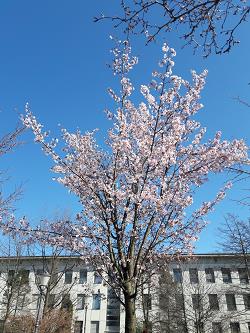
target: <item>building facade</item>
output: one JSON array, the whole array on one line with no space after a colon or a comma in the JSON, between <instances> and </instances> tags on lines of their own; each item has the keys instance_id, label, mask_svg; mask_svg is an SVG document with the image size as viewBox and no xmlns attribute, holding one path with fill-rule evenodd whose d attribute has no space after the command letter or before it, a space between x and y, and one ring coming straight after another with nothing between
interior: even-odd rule
<instances>
[{"instance_id":1,"label":"building facade","mask_svg":"<svg viewBox=\"0 0 250 333\"><path fill-rule=\"evenodd\" d=\"M248 263L241 255L219 254L206 254L204 255L195 255L192 259L184 258L177 262L170 262L168 271L161 272L154 276L152 284L147 282L139 293L137 310L138 326L138 332L187 333L250 333L250 291ZM124 311L116 294L98 274L89 266L85 264L77 257L1 257L0 262L0 312L2 327L7 318L30 315L36 318L39 309L42 314L45 303L47 309L65 309L71 312L72 320L72 333L124 333ZM44 270L50 274L47 286L42 293L42 299L40 294L39 277Z\"/></svg>"}]
</instances>

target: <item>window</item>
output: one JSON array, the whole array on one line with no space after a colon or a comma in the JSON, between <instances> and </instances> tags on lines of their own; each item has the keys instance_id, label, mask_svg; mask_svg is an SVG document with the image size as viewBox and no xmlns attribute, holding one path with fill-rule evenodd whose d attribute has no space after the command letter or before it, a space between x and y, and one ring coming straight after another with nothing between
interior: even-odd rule
<instances>
[{"instance_id":1,"label":"window","mask_svg":"<svg viewBox=\"0 0 250 333\"><path fill-rule=\"evenodd\" d=\"M200 308L200 311L202 306L201 302L200 295L198 294L192 294L192 301L193 309L195 310L199 310Z\"/></svg>"},{"instance_id":2,"label":"window","mask_svg":"<svg viewBox=\"0 0 250 333\"><path fill-rule=\"evenodd\" d=\"M100 294L93 294L92 305L92 309L95 310L99 310L100 308L101 302L101 298Z\"/></svg>"},{"instance_id":3,"label":"window","mask_svg":"<svg viewBox=\"0 0 250 333\"><path fill-rule=\"evenodd\" d=\"M151 296L150 294L143 294L143 304L144 310L149 311L147 310L151 310L152 307Z\"/></svg>"},{"instance_id":4,"label":"window","mask_svg":"<svg viewBox=\"0 0 250 333\"><path fill-rule=\"evenodd\" d=\"M250 310L250 294L244 294L243 296L245 308L246 310Z\"/></svg>"},{"instance_id":5,"label":"window","mask_svg":"<svg viewBox=\"0 0 250 333\"><path fill-rule=\"evenodd\" d=\"M183 282L182 281L182 273L181 269L177 268L173 269L173 272L174 282L179 283Z\"/></svg>"},{"instance_id":6,"label":"window","mask_svg":"<svg viewBox=\"0 0 250 333\"><path fill-rule=\"evenodd\" d=\"M16 306L18 310L22 310L24 308L25 304L25 295L18 295L17 300Z\"/></svg>"},{"instance_id":7,"label":"window","mask_svg":"<svg viewBox=\"0 0 250 333\"><path fill-rule=\"evenodd\" d=\"M69 270L65 272L65 282L63 283L67 284L71 284L72 282L72 272L73 274L72 270Z\"/></svg>"},{"instance_id":8,"label":"window","mask_svg":"<svg viewBox=\"0 0 250 333\"><path fill-rule=\"evenodd\" d=\"M29 270L23 270L17 271L13 270L9 270L8 273L8 282L10 285L17 284L15 285L20 285L29 284Z\"/></svg>"},{"instance_id":9,"label":"window","mask_svg":"<svg viewBox=\"0 0 250 333\"><path fill-rule=\"evenodd\" d=\"M231 333L240 333L240 326L238 322L231 322L230 325Z\"/></svg>"},{"instance_id":10,"label":"window","mask_svg":"<svg viewBox=\"0 0 250 333\"><path fill-rule=\"evenodd\" d=\"M94 277L94 284L101 284L102 282L102 277L98 274L95 272Z\"/></svg>"},{"instance_id":11,"label":"window","mask_svg":"<svg viewBox=\"0 0 250 333\"><path fill-rule=\"evenodd\" d=\"M64 296L63 294L61 306L62 309L71 310L72 308L72 303L70 298L70 294L65 294Z\"/></svg>"},{"instance_id":12,"label":"window","mask_svg":"<svg viewBox=\"0 0 250 333\"><path fill-rule=\"evenodd\" d=\"M219 310L219 304L217 294L210 294L208 295L209 301L209 305L211 310Z\"/></svg>"},{"instance_id":13,"label":"window","mask_svg":"<svg viewBox=\"0 0 250 333\"><path fill-rule=\"evenodd\" d=\"M250 322L246 323L248 324L248 329L249 333L250 333Z\"/></svg>"},{"instance_id":14,"label":"window","mask_svg":"<svg viewBox=\"0 0 250 333\"><path fill-rule=\"evenodd\" d=\"M79 283L82 284L87 282L87 270L85 269L81 270L79 272Z\"/></svg>"},{"instance_id":15,"label":"window","mask_svg":"<svg viewBox=\"0 0 250 333\"><path fill-rule=\"evenodd\" d=\"M90 333L99 333L99 321L91 321Z\"/></svg>"},{"instance_id":16,"label":"window","mask_svg":"<svg viewBox=\"0 0 250 333\"><path fill-rule=\"evenodd\" d=\"M228 311L232 311L237 310L235 296L234 294L226 294L226 299L227 307Z\"/></svg>"},{"instance_id":17,"label":"window","mask_svg":"<svg viewBox=\"0 0 250 333\"><path fill-rule=\"evenodd\" d=\"M48 307L52 309L53 308L55 307L55 302L56 304L55 299L55 294L49 294L48 299Z\"/></svg>"},{"instance_id":18,"label":"window","mask_svg":"<svg viewBox=\"0 0 250 333\"><path fill-rule=\"evenodd\" d=\"M246 268L238 268L238 272L241 285L242 284L248 284L249 282L248 273Z\"/></svg>"},{"instance_id":19,"label":"window","mask_svg":"<svg viewBox=\"0 0 250 333\"><path fill-rule=\"evenodd\" d=\"M83 329L83 321L75 321L74 328L74 333L82 333Z\"/></svg>"},{"instance_id":20,"label":"window","mask_svg":"<svg viewBox=\"0 0 250 333\"><path fill-rule=\"evenodd\" d=\"M213 322L212 325L212 333L223 333L222 328L222 326L220 322Z\"/></svg>"},{"instance_id":21,"label":"window","mask_svg":"<svg viewBox=\"0 0 250 333\"><path fill-rule=\"evenodd\" d=\"M196 268L190 268L189 271L190 278L190 282L191 284L195 284L199 282L198 277L198 272Z\"/></svg>"},{"instance_id":22,"label":"window","mask_svg":"<svg viewBox=\"0 0 250 333\"><path fill-rule=\"evenodd\" d=\"M226 283L232 283L231 272L229 268L221 268L223 282Z\"/></svg>"},{"instance_id":23,"label":"window","mask_svg":"<svg viewBox=\"0 0 250 333\"><path fill-rule=\"evenodd\" d=\"M206 280L206 282L211 283L215 283L215 279L214 272L213 268L205 268Z\"/></svg>"},{"instance_id":24,"label":"window","mask_svg":"<svg viewBox=\"0 0 250 333\"><path fill-rule=\"evenodd\" d=\"M78 294L77 297L77 301L76 308L77 310L81 310L84 309L85 301L85 295L83 294Z\"/></svg>"}]
</instances>

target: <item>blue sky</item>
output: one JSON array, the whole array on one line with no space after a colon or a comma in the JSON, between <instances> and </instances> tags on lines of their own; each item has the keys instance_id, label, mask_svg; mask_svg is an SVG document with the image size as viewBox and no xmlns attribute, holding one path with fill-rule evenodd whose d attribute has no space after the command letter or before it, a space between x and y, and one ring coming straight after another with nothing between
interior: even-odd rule
<instances>
[{"instance_id":1,"label":"blue sky","mask_svg":"<svg viewBox=\"0 0 250 333\"><path fill-rule=\"evenodd\" d=\"M107 67L110 57L109 49L113 46L108 35L118 35L109 22L93 23L92 18L102 12L109 13L115 10L119 0L92 1L46 0L41 1L25 0L0 1L0 134L12 130L18 120L19 114L23 112L25 103L29 102L32 110L39 119L54 135L58 134L58 123L72 131L79 128L83 131L100 128L99 140L101 139L109 125L105 118L103 109L114 106L105 89L116 85L113 75ZM165 40L177 50L176 65L176 73L190 79L190 68L200 71L207 67L209 72L207 83L202 95L202 102L205 106L198 118L207 129L208 136L212 136L218 130L222 130L224 139L243 138L249 143L249 131L250 109L232 99L237 96L250 102L249 38L250 24L246 23L238 30L238 38L242 41L229 55L215 56L204 59L199 55L194 55L190 48L181 49L181 43L173 34L166 36ZM1 160L1 169L5 169L10 178L4 189L6 194L16 185L23 184L23 196L16 206L18 216L26 215L35 223L40 217L51 217L65 213L70 215L80 209L77 199L61 186L52 180L53 175L49 170L52 162L41 152L39 145L34 145L32 135L28 132L23 138L25 144ZM227 212L233 212L244 218L248 215L248 210L238 206L233 200L245 196L250 185L246 182L237 184L223 203L218 206L216 211L209 216L210 224L203 232L197 246L197 252L216 251L216 230ZM163 39L159 39L158 42L145 47L143 38L136 38L133 43L134 53L139 56L139 64L132 75L138 85L149 82L151 71L155 68L160 55L160 50ZM213 182L197 195L197 202L214 197L216 181Z\"/></svg>"}]
</instances>

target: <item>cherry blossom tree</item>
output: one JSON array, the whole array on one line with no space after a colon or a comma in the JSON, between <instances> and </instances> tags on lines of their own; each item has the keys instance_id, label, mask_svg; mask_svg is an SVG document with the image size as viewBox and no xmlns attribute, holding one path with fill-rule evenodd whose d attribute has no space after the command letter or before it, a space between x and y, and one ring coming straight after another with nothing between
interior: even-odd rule
<instances>
[{"instance_id":1,"label":"cherry blossom tree","mask_svg":"<svg viewBox=\"0 0 250 333\"><path fill-rule=\"evenodd\" d=\"M105 20L109 20L113 22L116 29L121 28L126 35L133 34L139 35L144 34L147 39L147 43L154 41L161 35L166 35L174 31L184 41L184 45L191 45L195 51L199 49L205 57L212 53L221 54L229 52L234 45L239 43L237 36L237 32L240 26L247 20L250 10L249 4L244 0L178 0L173 1L169 0L121 0L119 9L122 11L115 13L103 14L94 18L95 22Z\"/></svg>"},{"instance_id":2,"label":"cherry blossom tree","mask_svg":"<svg viewBox=\"0 0 250 333\"><path fill-rule=\"evenodd\" d=\"M159 63L159 70L153 72L153 81L148 85L142 85L140 89L144 101L138 104L132 101L133 86L127 74L139 60L132 56L128 42L119 42L113 51L113 58L112 68L121 85L120 94L109 88L110 94L117 106L116 112L105 111L112 124L104 144L100 148L95 139L95 131L83 134L78 130L75 134L62 129L62 138L64 142L62 153L58 152L60 147L57 139L49 140L49 133L44 131L42 126L27 106L26 113L22 118L23 124L34 132L36 142L40 143L45 153L51 157L54 163L53 172L60 174L56 180L77 196L82 204L82 212L77 215L75 221L61 221L51 224L45 229L32 229L27 220L22 218L19 225L13 218L5 227L6 231L18 230L25 233L28 241L35 238L70 249L80 254L84 260L91 262L95 269L117 292L121 292L121 301L125 308L125 333L135 333L136 326L135 302L142 277L150 263L157 262L157 258L191 252L197 236L206 223L205 215L213 209L214 205L224 198L226 189L231 185L225 185L212 200L205 202L198 208L192 209L195 191L208 181L209 174L218 173L233 165L247 161L247 147L242 140L225 141L221 139L221 132L217 133L214 138L205 142L205 130L194 117L202 107L199 101L201 91L205 83L206 71L199 74L192 70L192 84L173 73L175 51L164 44L162 49L163 57Z\"/></svg>"}]
</instances>

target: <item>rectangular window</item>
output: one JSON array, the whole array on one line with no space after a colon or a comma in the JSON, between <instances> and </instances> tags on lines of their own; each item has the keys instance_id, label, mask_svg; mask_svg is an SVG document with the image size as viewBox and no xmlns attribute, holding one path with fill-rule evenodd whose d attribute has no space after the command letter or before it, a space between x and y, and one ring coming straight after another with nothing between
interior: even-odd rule
<instances>
[{"instance_id":1,"label":"rectangular window","mask_svg":"<svg viewBox=\"0 0 250 333\"><path fill-rule=\"evenodd\" d=\"M16 306L18 310L22 310L25 306L25 295L20 295L17 297L17 301Z\"/></svg>"},{"instance_id":2,"label":"rectangular window","mask_svg":"<svg viewBox=\"0 0 250 333\"><path fill-rule=\"evenodd\" d=\"M193 284L197 284L199 282L198 277L198 270L195 268L190 268L189 271L190 279L190 283Z\"/></svg>"},{"instance_id":3,"label":"rectangular window","mask_svg":"<svg viewBox=\"0 0 250 333\"><path fill-rule=\"evenodd\" d=\"M219 310L219 304L217 294L210 294L208 295L209 299L209 305L211 310Z\"/></svg>"},{"instance_id":4,"label":"rectangular window","mask_svg":"<svg viewBox=\"0 0 250 333\"><path fill-rule=\"evenodd\" d=\"M65 271L65 279L64 283L67 284L71 284L72 282L72 272L73 274L72 270L67 270L69 271Z\"/></svg>"},{"instance_id":5,"label":"rectangular window","mask_svg":"<svg viewBox=\"0 0 250 333\"><path fill-rule=\"evenodd\" d=\"M82 284L87 283L87 270L85 269L83 269L79 271L79 283Z\"/></svg>"},{"instance_id":6,"label":"rectangular window","mask_svg":"<svg viewBox=\"0 0 250 333\"><path fill-rule=\"evenodd\" d=\"M179 283L183 282L182 281L182 273L181 269L177 268L173 269L173 272L174 282Z\"/></svg>"},{"instance_id":7,"label":"rectangular window","mask_svg":"<svg viewBox=\"0 0 250 333\"><path fill-rule=\"evenodd\" d=\"M248 273L246 268L238 268L238 272L241 285L242 284L248 284L249 282Z\"/></svg>"},{"instance_id":8,"label":"rectangular window","mask_svg":"<svg viewBox=\"0 0 250 333\"><path fill-rule=\"evenodd\" d=\"M214 272L213 268L205 268L206 280L206 282L211 283L215 283L215 279Z\"/></svg>"},{"instance_id":9,"label":"rectangular window","mask_svg":"<svg viewBox=\"0 0 250 333\"><path fill-rule=\"evenodd\" d=\"M71 310L72 308L72 303L70 298L70 294L66 294L62 296L62 300L61 307L62 309Z\"/></svg>"},{"instance_id":10,"label":"rectangular window","mask_svg":"<svg viewBox=\"0 0 250 333\"><path fill-rule=\"evenodd\" d=\"M48 299L48 307L52 309L55 307L55 302L56 304L55 299L55 294L49 294Z\"/></svg>"},{"instance_id":11,"label":"rectangular window","mask_svg":"<svg viewBox=\"0 0 250 333\"><path fill-rule=\"evenodd\" d=\"M238 322L231 322L230 325L231 333L240 333L240 326Z\"/></svg>"},{"instance_id":12,"label":"rectangular window","mask_svg":"<svg viewBox=\"0 0 250 333\"><path fill-rule=\"evenodd\" d=\"M223 282L226 283L232 283L231 272L229 268L221 268Z\"/></svg>"},{"instance_id":13,"label":"rectangular window","mask_svg":"<svg viewBox=\"0 0 250 333\"><path fill-rule=\"evenodd\" d=\"M226 294L225 297L226 295L226 299L227 307L228 311L233 311L237 310L235 296L234 294Z\"/></svg>"},{"instance_id":14,"label":"rectangular window","mask_svg":"<svg viewBox=\"0 0 250 333\"><path fill-rule=\"evenodd\" d=\"M244 294L243 296L245 308L246 310L250 310L250 294Z\"/></svg>"},{"instance_id":15,"label":"rectangular window","mask_svg":"<svg viewBox=\"0 0 250 333\"><path fill-rule=\"evenodd\" d=\"M83 329L83 321L75 321L74 326L74 333L82 333Z\"/></svg>"},{"instance_id":16,"label":"rectangular window","mask_svg":"<svg viewBox=\"0 0 250 333\"><path fill-rule=\"evenodd\" d=\"M94 275L94 284L101 284L102 282L102 278L99 274L95 272Z\"/></svg>"},{"instance_id":17,"label":"rectangular window","mask_svg":"<svg viewBox=\"0 0 250 333\"><path fill-rule=\"evenodd\" d=\"M250 333L250 322L246 323L248 324L248 329L249 333Z\"/></svg>"},{"instance_id":18,"label":"rectangular window","mask_svg":"<svg viewBox=\"0 0 250 333\"><path fill-rule=\"evenodd\" d=\"M192 301L193 309L196 310L201 310L201 304L202 306L200 296L199 294L192 294Z\"/></svg>"},{"instance_id":19,"label":"rectangular window","mask_svg":"<svg viewBox=\"0 0 250 333\"><path fill-rule=\"evenodd\" d=\"M99 321L91 321L90 332L91 333L99 333Z\"/></svg>"},{"instance_id":20,"label":"rectangular window","mask_svg":"<svg viewBox=\"0 0 250 333\"><path fill-rule=\"evenodd\" d=\"M81 310L84 309L85 301L85 295L83 294L77 294L77 301L76 308L77 310Z\"/></svg>"},{"instance_id":21,"label":"rectangular window","mask_svg":"<svg viewBox=\"0 0 250 333\"><path fill-rule=\"evenodd\" d=\"M21 281L21 284L29 284L29 275L30 271L28 270L20 270L20 272L18 274Z\"/></svg>"},{"instance_id":22,"label":"rectangular window","mask_svg":"<svg viewBox=\"0 0 250 333\"><path fill-rule=\"evenodd\" d=\"M100 308L101 302L101 298L100 294L93 294L92 305L92 309L95 310L99 310Z\"/></svg>"},{"instance_id":23,"label":"rectangular window","mask_svg":"<svg viewBox=\"0 0 250 333\"><path fill-rule=\"evenodd\" d=\"M223 333L222 328L222 326L220 322L213 322L212 325L212 333Z\"/></svg>"},{"instance_id":24,"label":"rectangular window","mask_svg":"<svg viewBox=\"0 0 250 333\"><path fill-rule=\"evenodd\" d=\"M144 321L143 324L143 332L152 333L152 322L150 321Z\"/></svg>"},{"instance_id":25,"label":"rectangular window","mask_svg":"<svg viewBox=\"0 0 250 333\"><path fill-rule=\"evenodd\" d=\"M151 310L152 307L151 296L150 294L143 294L143 304L144 310L149 311L147 310Z\"/></svg>"}]
</instances>

